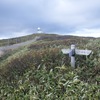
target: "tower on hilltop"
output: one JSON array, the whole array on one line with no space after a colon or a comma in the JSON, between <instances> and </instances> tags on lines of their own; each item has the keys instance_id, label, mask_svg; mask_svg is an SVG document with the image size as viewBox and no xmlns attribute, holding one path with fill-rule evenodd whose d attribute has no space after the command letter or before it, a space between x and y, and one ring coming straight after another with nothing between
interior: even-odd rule
<instances>
[{"instance_id":1,"label":"tower on hilltop","mask_svg":"<svg viewBox=\"0 0 100 100\"><path fill-rule=\"evenodd\" d=\"M43 33L40 27L37 28L37 33Z\"/></svg>"}]
</instances>

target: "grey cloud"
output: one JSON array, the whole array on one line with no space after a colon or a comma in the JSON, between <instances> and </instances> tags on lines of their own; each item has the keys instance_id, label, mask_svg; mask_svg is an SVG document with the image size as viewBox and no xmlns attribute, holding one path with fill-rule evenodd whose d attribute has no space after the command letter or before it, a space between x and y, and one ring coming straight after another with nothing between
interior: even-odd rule
<instances>
[{"instance_id":1,"label":"grey cloud","mask_svg":"<svg viewBox=\"0 0 100 100\"><path fill-rule=\"evenodd\" d=\"M99 8L100 2L99 0L77 0L29 0L31 1L27 0L2 0L4 1L0 1L0 36L2 36L12 34L12 36L16 36L19 35L14 33L18 32L20 32L19 33L25 30L31 30L29 31L33 33L34 31L37 27L41 27L44 31L50 32L67 33L71 32L75 32L79 30L85 29L100 28L100 16L99 11L100 13L100 6Z\"/></svg>"}]
</instances>

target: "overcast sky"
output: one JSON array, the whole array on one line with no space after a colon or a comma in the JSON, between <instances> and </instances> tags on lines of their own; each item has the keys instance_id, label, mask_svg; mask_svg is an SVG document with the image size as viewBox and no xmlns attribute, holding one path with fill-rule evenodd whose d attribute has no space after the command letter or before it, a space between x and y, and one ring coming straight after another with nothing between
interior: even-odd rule
<instances>
[{"instance_id":1,"label":"overcast sky","mask_svg":"<svg viewBox=\"0 0 100 100\"><path fill-rule=\"evenodd\" d=\"M21 36L34 33L37 29L37 27L40 27L44 32L49 33L68 34L74 35L89 36L100 37L100 0L0 0L0 38L7 38Z\"/></svg>"}]
</instances>

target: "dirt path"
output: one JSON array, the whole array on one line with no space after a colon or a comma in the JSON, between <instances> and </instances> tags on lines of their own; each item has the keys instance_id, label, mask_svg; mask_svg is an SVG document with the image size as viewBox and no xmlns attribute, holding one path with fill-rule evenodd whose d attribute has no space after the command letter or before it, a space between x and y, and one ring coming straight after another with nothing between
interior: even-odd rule
<instances>
[{"instance_id":1,"label":"dirt path","mask_svg":"<svg viewBox=\"0 0 100 100\"><path fill-rule=\"evenodd\" d=\"M40 38L41 37L37 36L32 40L31 40L24 42L16 44L15 44L8 46L4 46L0 47L0 56L3 55L4 52L3 51L7 50L11 50L9 49L13 50L18 48L29 44L33 42L38 41L36 40Z\"/></svg>"}]
</instances>

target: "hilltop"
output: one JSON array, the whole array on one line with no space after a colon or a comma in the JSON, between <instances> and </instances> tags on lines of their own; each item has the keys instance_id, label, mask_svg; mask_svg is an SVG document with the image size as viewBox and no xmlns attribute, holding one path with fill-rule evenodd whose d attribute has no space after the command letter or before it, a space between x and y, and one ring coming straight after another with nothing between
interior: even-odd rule
<instances>
[{"instance_id":1,"label":"hilltop","mask_svg":"<svg viewBox=\"0 0 100 100\"><path fill-rule=\"evenodd\" d=\"M39 34L35 33L30 35L19 37L14 38L4 39L0 40L0 46L9 45L20 43L34 39L34 37L38 36L42 38L40 39L48 39L52 40L52 39L54 40L61 39L59 40L64 39L75 39L80 38L89 39L94 37L82 37L67 35L63 35L51 34L47 34L43 33L41 34L37 33Z\"/></svg>"},{"instance_id":2,"label":"hilltop","mask_svg":"<svg viewBox=\"0 0 100 100\"><path fill-rule=\"evenodd\" d=\"M9 39L9 45L25 42L32 40L37 36L39 37L37 40L14 50L10 50L6 51L5 55L0 58L0 99L9 100L16 100L14 99L23 100L74 100L79 100L77 99L86 100L99 100L100 98L100 65L100 50L99 52L100 46L100 39L98 38L86 37L68 36L64 36L53 34L33 34L31 35L17 38ZM76 44L77 48L86 49L86 48L92 50L93 52L90 56L86 57L87 56L77 56L76 63L76 67L75 69L71 68L70 63L70 59L68 55L66 55L62 54L61 49L64 48L70 48L71 43L72 44ZM1 41L1 46L3 46L7 45L7 43L8 39L6 39Z\"/></svg>"}]
</instances>

